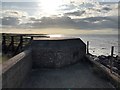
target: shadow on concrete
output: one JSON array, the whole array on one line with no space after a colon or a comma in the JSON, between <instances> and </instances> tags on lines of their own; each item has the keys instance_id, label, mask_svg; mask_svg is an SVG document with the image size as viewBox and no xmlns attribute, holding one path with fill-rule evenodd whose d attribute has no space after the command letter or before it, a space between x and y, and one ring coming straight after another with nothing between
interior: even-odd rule
<instances>
[{"instance_id":1,"label":"shadow on concrete","mask_svg":"<svg viewBox=\"0 0 120 90\"><path fill-rule=\"evenodd\" d=\"M79 62L79 63L72 65L68 67L60 68L62 69L36 69L32 70L31 74L25 81L22 86L22 88L113 88L113 87L108 80L103 78L99 77L99 75L95 74L93 70L93 67L88 63L83 62Z\"/></svg>"}]
</instances>

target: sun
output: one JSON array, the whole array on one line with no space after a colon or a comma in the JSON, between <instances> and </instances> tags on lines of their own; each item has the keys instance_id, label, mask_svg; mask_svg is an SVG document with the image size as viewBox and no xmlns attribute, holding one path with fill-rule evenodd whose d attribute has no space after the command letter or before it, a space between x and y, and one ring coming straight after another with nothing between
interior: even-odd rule
<instances>
[{"instance_id":1,"label":"sun","mask_svg":"<svg viewBox=\"0 0 120 90\"><path fill-rule=\"evenodd\" d=\"M62 0L40 0L40 6L42 10L42 11L44 14L45 15L53 15L57 14L57 12L59 8L60 5L62 5Z\"/></svg>"}]
</instances>

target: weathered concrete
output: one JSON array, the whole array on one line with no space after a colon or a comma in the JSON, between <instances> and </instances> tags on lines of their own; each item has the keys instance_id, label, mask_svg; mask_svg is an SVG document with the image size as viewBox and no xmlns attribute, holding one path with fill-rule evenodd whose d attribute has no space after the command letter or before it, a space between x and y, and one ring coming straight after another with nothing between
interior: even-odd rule
<instances>
[{"instance_id":1,"label":"weathered concrete","mask_svg":"<svg viewBox=\"0 0 120 90\"><path fill-rule=\"evenodd\" d=\"M16 88L20 86L23 82L25 78L26 78L28 74L31 70L32 64L31 54L31 50L27 50L17 55L4 63L3 62L2 80L2 88Z\"/></svg>"},{"instance_id":2,"label":"weathered concrete","mask_svg":"<svg viewBox=\"0 0 120 90\"><path fill-rule=\"evenodd\" d=\"M86 62L82 62L75 64L68 67L63 68L59 69L34 69L30 75L30 77L26 79L27 80L23 83L22 88L113 88L113 87L110 83L110 82L94 73L93 70L92 66L90 66L90 64Z\"/></svg>"},{"instance_id":3,"label":"weathered concrete","mask_svg":"<svg viewBox=\"0 0 120 90\"><path fill-rule=\"evenodd\" d=\"M89 55L86 55L86 58L90 61L88 62L92 63L95 68L96 66L97 72L102 73L102 75L105 75L107 79L108 78L111 82L116 88L120 88L120 78L119 74L118 74L115 72L113 70L111 74L110 69L100 63L99 63L93 59L93 57ZM98 70L99 70L99 71L98 72Z\"/></svg>"},{"instance_id":4,"label":"weathered concrete","mask_svg":"<svg viewBox=\"0 0 120 90\"><path fill-rule=\"evenodd\" d=\"M86 52L86 46L84 42L78 38L70 39L60 39L60 37L58 41L58 39L47 39L43 40L45 39L39 40L33 40L32 45L32 52L33 62L35 67L49 67L54 68L61 67L71 64L75 63L80 60L85 56Z\"/></svg>"},{"instance_id":5,"label":"weathered concrete","mask_svg":"<svg viewBox=\"0 0 120 90\"><path fill-rule=\"evenodd\" d=\"M20 87L27 88L110 88L114 87L109 83L109 81L103 79L97 75L93 73L93 68L86 62L80 62L85 55L86 57L86 45L78 38L74 39L69 39L51 40L33 40L31 47L31 50L27 50L17 55L3 64L2 78L3 88L16 88ZM32 69L32 65L38 67L51 67L53 68L65 66L71 64L78 62L79 61L80 63L72 65L68 67L66 67L59 69L44 69L40 68ZM31 70L31 74L29 73ZM21 85L22 83L22 87Z\"/></svg>"}]
</instances>

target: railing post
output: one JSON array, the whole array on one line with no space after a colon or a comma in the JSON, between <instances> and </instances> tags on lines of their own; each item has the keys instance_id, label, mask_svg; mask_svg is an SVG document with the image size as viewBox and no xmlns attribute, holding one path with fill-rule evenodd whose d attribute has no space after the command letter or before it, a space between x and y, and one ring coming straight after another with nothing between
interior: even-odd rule
<instances>
[{"instance_id":1,"label":"railing post","mask_svg":"<svg viewBox=\"0 0 120 90\"><path fill-rule=\"evenodd\" d=\"M2 49L3 51L1 52L6 53L6 46L7 48L6 43L6 38L5 34L2 34Z\"/></svg>"},{"instance_id":2,"label":"railing post","mask_svg":"<svg viewBox=\"0 0 120 90\"><path fill-rule=\"evenodd\" d=\"M89 41L87 41L87 54L89 54Z\"/></svg>"},{"instance_id":3,"label":"railing post","mask_svg":"<svg viewBox=\"0 0 120 90\"><path fill-rule=\"evenodd\" d=\"M22 51L23 47L23 36L20 36L20 42L17 47L13 55L14 55L18 54L16 53Z\"/></svg>"},{"instance_id":4,"label":"railing post","mask_svg":"<svg viewBox=\"0 0 120 90\"><path fill-rule=\"evenodd\" d=\"M14 49L14 36L11 36L11 45L12 49L11 47L13 53Z\"/></svg>"},{"instance_id":5,"label":"railing post","mask_svg":"<svg viewBox=\"0 0 120 90\"><path fill-rule=\"evenodd\" d=\"M20 46L22 51L23 45L23 36L20 36L20 43L21 45Z\"/></svg>"},{"instance_id":6,"label":"railing post","mask_svg":"<svg viewBox=\"0 0 120 90\"><path fill-rule=\"evenodd\" d=\"M112 46L111 48L111 52L110 65L110 72L112 73L113 61L113 56L114 50L114 46Z\"/></svg>"},{"instance_id":7,"label":"railing post","mask_svg":"<svg viewBox=\"0 0 120 90\"><path fill-rule=\"evenodd\" d=\"M33 39L33 36L32 35L30 41L34 40Z\"/></svg>"}]
</instances>

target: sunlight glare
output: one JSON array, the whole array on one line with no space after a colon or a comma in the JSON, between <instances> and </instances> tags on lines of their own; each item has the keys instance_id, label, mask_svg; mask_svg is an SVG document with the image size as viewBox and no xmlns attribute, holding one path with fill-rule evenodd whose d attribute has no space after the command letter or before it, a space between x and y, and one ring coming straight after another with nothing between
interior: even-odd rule
<instances>
[{"instance_id":1,"label":"sunlight glare","mask_svg":"<svg viewBox=\"0 0 120 90\"><path fill-rule=\"evenodd\" d=\"M62 5L62 0L41 0L40 3L40 7L41 7L44 14L49 15L53 15L57 14L57 10L58 10L60 5Z\"/></svg>"},{"instance_id":2,"label":"sunlight glare","mask_svg":"<svg viewBox=\"0 0 120 90\"><path fill-rule=\"evenodd\" d=\"M58 34L53 34L48 36L52 37L62 37L62 35Z\"/></svg>"}]
</instances>

